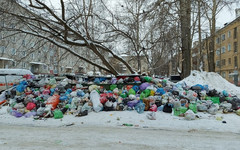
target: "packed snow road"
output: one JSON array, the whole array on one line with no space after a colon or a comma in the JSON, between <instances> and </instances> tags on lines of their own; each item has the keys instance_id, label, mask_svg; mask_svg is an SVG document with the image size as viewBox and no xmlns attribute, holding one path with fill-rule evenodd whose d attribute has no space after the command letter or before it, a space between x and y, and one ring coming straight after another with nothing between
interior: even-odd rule
<instances>
[{"instance_id":1,"label":"packed snow road","mask_svg":"<svg viewBox=\"0 0 240 150\"><path fill-rule=\"evenodd\" d=\"M0 127L0 150L19 150L17 149L25 150L41 150L45 149L50 150L85 149L103 149L101 150L112 149L116 150L119 149L132 149L144 150L148 149L155 150L163 149L178 150L214 149L221 150L237 150L240 146L240 134L237 133L225 132L201 131L197 130L171 130L152 128L119 127L81 126L72 125L74 126L50 127L26 126L21 126L1 124Z\"/></svg>"}]
</instances>

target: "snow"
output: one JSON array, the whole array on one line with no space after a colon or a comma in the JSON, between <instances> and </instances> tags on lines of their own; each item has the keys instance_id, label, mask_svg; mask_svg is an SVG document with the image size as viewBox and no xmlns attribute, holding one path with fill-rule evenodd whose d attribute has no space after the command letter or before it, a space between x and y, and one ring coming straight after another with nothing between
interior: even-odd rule
<instances>
[{"instance_id":1,"label":"snow","mask_svg":"<svg viewBox=\"0 0 240 150\"><path fill-rule=\"evenodd\" d=\"M212 72L206 72L204 71L202 72L194 70L194 71L191 72L190 76L187 76L189 77L183 79L183 80L177 83L181 83L185 82L188 86L192 86L198 84L204 85L208 85L209 89L215 89L220 92L221 92L224 90L235 95L240 95L240 87L238 87L233 84L229 82L225 79L220 76L219 74Z\"/></svg>"},{"instance_id":2,"label":"snow","mask_svg":"<svg viewBox=\"0 0 240 150\"><path fill-rule=\"evenodd\" d=\"M0 57L0 60L13 61L15 60L4 57Z\"/></svg>"},{"instance_id":3,"label":"snow","mask_svg":"<svg viewBox=\"0 0 240 150\"><path fill-rule=\"evenodd\" d=\"M30 64L43 65L47 65L45 63L39 62L30 62Z\"/></svg>"},{"instance_id":4,"label":"snow","mask_svg":"<svg viewBox=\"0 0 240 150\"><path fill-rule=\"evenodd\" d=\"M223 114L219 112L217 115L211 115L207 113L198 112L196 115L198 115L199 119L189 121L184 119L183 117L178 117L171 114L166 113L162 112L156 112L156 120L149 120L146 115L151 112L146 111L142 114L139 114L135 111L116 111L104 112L102 111L97 113L95 112L91 112L86 116L80 117L76 117L70 114L66 115L61 119L48 118L44 120L35 120L32 118L24 118L26 117L17 118L8 114L7 111L7 106L4 106L0 111L0 124L16 125L29 126L41 126L45 127L47 126L56 127L72 125L78 126L80 125L91 126L114 127L120 127L124 124L132 124L134 128L139 128L170 129L172 130L181 128L181 130L199 130L208 131L225 132L240 133L240 127L239 129L240 120L240 116L238 116L234 113L230 114ZM226 121L228 123L222 123L222 121ZM219 120L219 118L223 118Z\"/></svg>"},{"instance_id":5,"label":"snow","mask_svg":"<svg viewBox=\"0 0 240 150\"><path fill-rule=\"evenodd\" d=\"M28 74L33 75L31 71L30 70L22 69L0 69L0 74L11 74L9 75L13 74L20 75L24 75Z\"/></svg>"}]
</instances>

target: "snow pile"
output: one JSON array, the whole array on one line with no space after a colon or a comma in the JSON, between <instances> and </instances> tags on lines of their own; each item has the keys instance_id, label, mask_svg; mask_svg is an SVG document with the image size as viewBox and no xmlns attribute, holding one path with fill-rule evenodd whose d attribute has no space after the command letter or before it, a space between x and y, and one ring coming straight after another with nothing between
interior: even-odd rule
<instances>
[{"instance_id":1,"label":"snow pile","mask_svg":"<svg viewBox=\"0 0 240 150\"><path fill-rule=\"evenodd\" d=\"M206 72L204 71L202 72L194 70L194 71L191 72L190 76L189 76L178 83L180 83L185 82L188 86L192 86L198 84L204 85L208 85L209 89L215 89L220 92L221 92L224 90L228 91L228 92L233 94L236 95L240 95L240 87L238 87L233 84L229 82L225 79L220 76L219 74L212 72Z\"/></svg>"}]
</instances>

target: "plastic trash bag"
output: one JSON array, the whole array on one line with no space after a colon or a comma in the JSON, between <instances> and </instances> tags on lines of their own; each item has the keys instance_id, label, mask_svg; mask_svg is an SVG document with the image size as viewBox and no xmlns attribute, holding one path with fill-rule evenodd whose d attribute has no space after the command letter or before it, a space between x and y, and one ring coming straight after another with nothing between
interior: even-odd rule
<instances>
[{"instance_id":1,"label":"plastic trash bag","mask_svg":"<svg viewBox=\"0 0 240 150\"><path fill-rule=\"evenodd\" d=\"M197 113L197 104L195 103L190 103L189 105L189 109L193 111L195 113Z\"/></svg>"},{"instance_id":2,"label":"plastic trash bag","mask_svg":"<svg viewBox=\"0 0 240 150\"><path fill-rule=\"evenodd\" d=\"M112 78L111 80L111 84L116 84L117 83L117 79L116 78Z\"/></svg>"},{"instance_id":3,"label":"plastic trash bag","mask_svg":"<svg viewBox=\"0 0 240 150\"><path fill-rule=\"evenodd\" d=\"M133 101L128 101L127 103L128 107L132 108L136 106L137 104L138 102L139 104L139 100L131 100Z\"/></svg>"},{"instance_id":4,"label":"plastic trash bag","mask_svg":"<svg viewBox=\"0 0 240 150\"><path fill-rule=\"evenodd\" d=\"M192 110L188 110L185 114L185 119L188 120L195 120L195 115L193 111Z\"/></svg>"},{"instance_id":5,"label":"plastic trash bag","mask_svg":"<svg viewBox=\"0 0 240 150\"><path fill-rule=\"evenodd\" d=\"M130 94L135 95L136 95L136 94L135 90L131 88L128 93L130 96Z\"/></svg>"},{"instance_id":6,"label":"plastic trash bag","mask_svg":"<svg viewBox=\"0 0 240 150\"><path fill-rule=\"evenodd\" d=\"M50 85L55 85L56 83L56 79L52 77L51 79L50 77L49 84Z\"/></svg>"},{"instance_id":7,"label":"plastic trash bag","mask_svg":"<svg viewBox=\"0 0 240 150\"><path fill-rule=\"evenodd\" d=\"M100 101L100 97L99 93L95 90L91 91L90 95L90 99L93 104L93 110L96 112L100 112L103 108L103 106Z\"/></svg>"},{"instance_id":8,"label":"plastic trash bag","mask_svg":"<svg viewBox=\"0 0 240 150\"><path fill-rule=\"evenodd\" d=\"M23 116L23 113L20 112L16 110L12 110L11 114L16 117L18 118Z\"/></svg>"},{"instance_id":9,"label":"plastic trash bag","mask_svg":"<svg viewBox=\"0 0 240 150\"><path fill-rule=\"evenodd\" d=\"M211 106L207 111L208 113L212 115L216 115L217 111L218 111L218 107L216 105L212 104Z\"/></svg>"},{"instance_id":10,"label":"plastic trash bag","mask_svg":"<svg viewBox=\"0 0 240 150\"><path fill-rule=\"evenodd\" d=\"M156 113L154 112L149 113L147 114L147 118L151 120L156 120Z\"/></svg>"},{"instance_id":11,"label":"plastic trash bag","mask_svg":"<svg viewBox=\"0 0 240 150\"><path fill-rule=\"evenodd\" d=\"M60 96L58 95L54 95L52 96L47 99L47 103L45 104L53 106L51 108L53 111L57 106L60 100L59 101Z\"/></svg>"},{"instance_id":12,"label":"plastic trash bag","mask_svg":"<svg viewBox=\"0 0 240 150\"><path fill-rule=\"evenodd\" d=\"M28 112L25 114L24 115L25 118L29 118L36 115L36 112Z\"/></svg>"},{"instance_id":13,"label":"plastic trash bag","mask_svg":"<svg viewBox=\"0 0 240 150\"><path fill-rule=\"evenodd\" d=\"M29 102L26 107L26 109L31 111L32 110L36 107L36 104L32 102Z\"/></svg>"},{"instance_id":14,"label":"plastic trash bag","mask_svg":"<svg viewBox=\"0 0 240 150\"><path fill-rule=\"evenodd\" d=\"M170 113L172 113L172 105L168 103L166 103L163 108L163 112Z\"/></svg>"},{"instance_id":15,"label":"plastic trash bag","mask_svg":"<svg viewBox=\"0 0 240 150\"><path fill-rule=\"evenodd\" d=\"M158 94L162 95L166 93L163 88L158 88L155 93Z\"/></svg>"},{"instance_id":16,"label":"plastic trash bag","mask_svg":"<svg viewBox=\"0 0 240 150\"><path fill-rule=\"evenodd\" d=\"M139 86L135 85L131 88L136 92L139 90Z\"/></svg>"},{"instance_id":17,"label":"plastic trash bag","mask_svg":"<svg viewBox=\"0 0 240 150\"><path fill-rule=\"evenodd\" d=\"M148 83L142 83L139 87L139 88L142 92L144 90L149 86L151 85Z\"/></svg>"},{"instance_id":18,"label":"plastic trash bag","mask_svg":"<svg viewBox=\"0 0 240 150\"><path fill-rule=\"evenodd\" d=\"M82 97L86 94L81 90L78 90L77 92L77 96Z\"/></svg>"},{"instance_id":19,"label":"plastic trash bag","mask_svg":"<svg viewBox=\"0 0 240 150\"><path fill-rule=\"evenodd\" d=\"M65 95L63 96L62 96L58 99L61 101L66 101L68 98L69 97Z\"/></svg>"},{"instance_id":20,"label":"plastic trash bag","mask_svg":"<svg viewBox=\"0 0 240 150\"><path fill-rule=\"evenodd\" d=\"M151 105L149 111L151 111L156 112L157 110L157 106L158 105L155 104Z\"/></svg>"},{"instance_id":21,"label":"plastic trash bag","mask_svg":"<svg viewBox=\"0 0 240 150\"><path fill-rule=\"evenodd\" d=\"M59 110L57 109L53 111L54 117L55 119L59 119L63 118L63 114L61 110Z\"/></svg>"},{"instance_id":22,"label":"plastic trash bag","mask_svg":"<svg viewBox=\"0 0 240 150\"><path fill-rule=\"evenodd\" d=\"M239 108L236 112L236 114L240 116L240 110Z\"/></svg>"},{"instance_id":23,"label":"plastic trash bag","mask_svg":"<svg viewBox=\"0 0 240 150\"><path fill-rule=\"evenodd\" d=\"M145 109L145 104L141 102L139 102L139 104L138 102L134 108L139 114L143 113Z\"/></svg>"},{"instance_id":24,"label":"plastic trash bag","mask_svg":"<svg viewBox=\"0 0 240 150\"><path fill-rule=\"evenodd\" d=\"M100 79L99 78L95 78L94 81L95 84L100 84Z\"/></svg>"}]
</instances>

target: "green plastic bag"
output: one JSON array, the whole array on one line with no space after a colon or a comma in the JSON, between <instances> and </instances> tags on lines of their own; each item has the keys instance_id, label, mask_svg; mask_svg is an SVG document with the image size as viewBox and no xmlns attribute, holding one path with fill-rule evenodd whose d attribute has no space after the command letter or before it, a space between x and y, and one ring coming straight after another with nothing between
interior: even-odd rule
<instances>
[{"instance_id":1,"label":"green plastic bag","mask_svg":"<svg viewBox=\"0 0 240 150\"><path fill-rule=\"evenodd\" d=\"M145 81L150 82L152 81L152 78L148 76L145 76L144 79Z\"/></svg>"},{"instance_id":2,"label":"green plastic bag","mask_svg":"<svg viewBox=\"0 0 240 150\"><path fill-rule=\"evenodd\" d=\"M140 96L140 100L142 100L147 97L145 96L144 92L141 92Z\"/></svg>"},{"instance_id":3,"label":"green plastic bag","mask_svg":"<svg viewBox=\"0 0 240 150\"><path fill-rule=\"evenodd\" d=\"M117 85L116 84L112 84L111 86L110 84L110 90L113 91L116 87L117 89Z\"/></svg>"},{"instance_id":4,"label":"green plastic bag","mask_svg":"<svg viewBox=\"0 0 240 150\"><path fill-rule=\"evenodd\" d=\"M151 90L150 89L146 89L143 91L146 97L150 96Z\"/></svg>"},{"instance_id":5,"label":"green plastic bag","mask_svg":"<svg viewBox=\"0 0 240 150\"><path fill-rule=\"evenodd\" d=\"M211 101L215 104L220 104L220 102L219 97L211 97Z\"/></svg>"},{"instance_id":6,"label":"green plastic bag","mask_svg":"<svg viewBox=\"0 0 240 150\"><path fill-rule=\"evenodd\" d=\"M53 115L54 113L54 117L55 119L59 119L63 118L63 114L61 110L54 110Z\"/></svg>"},{"instance_id":7,"label":"green plastic bag","mask_svg":"<svg viewBox=\"0 0 240 150\"><path fill-rule=\"evenodd\" d=\"M119 95L123 98L126 98L128 96L127 93L123 93Z\"/></svg>"},{"instance_id":8,"label":"green plastic bag","mask_svg":"<svg viewBox=\"0 0 240 150\"><path fill-rule=\"evenodd\" d=\"M134 91L132 88L131 88L128 93L129 95L131 95L129 94L136 95L135 89Z\"/></svg>"},{"instance_id":9,"label":"green plastic bag","mask_svg":"<svg viewBox=\"0 0 240 150\"><path fill-rule=\"evenodd\" d=\"M197 113L197 104L195 103L190 103L189 105L189 109L193 111L195 113Z\"/></svg>"},{"instance_id":10,"label":"green plastic bag","mask_svg":"<svg viewBox=\"0 0 240 150\"><path fill-rule=\"evenodd\" d=\"M177 116L178 116L185 113L187 110L187 108L185 107L178 107L180 108L176 108L172 109L174 110L174 115Z\"/></svg>"}]
</instances>

